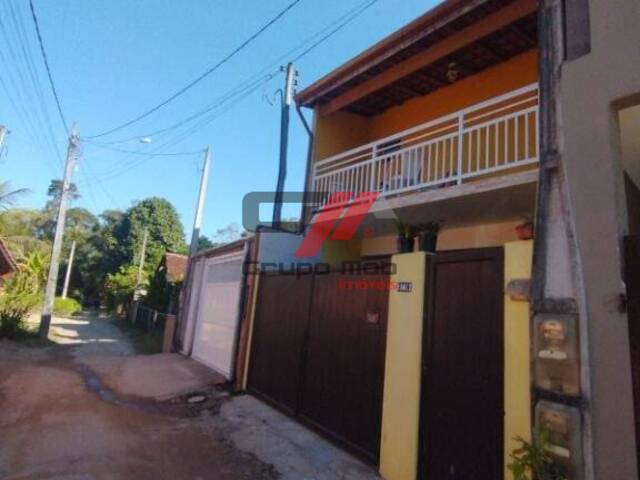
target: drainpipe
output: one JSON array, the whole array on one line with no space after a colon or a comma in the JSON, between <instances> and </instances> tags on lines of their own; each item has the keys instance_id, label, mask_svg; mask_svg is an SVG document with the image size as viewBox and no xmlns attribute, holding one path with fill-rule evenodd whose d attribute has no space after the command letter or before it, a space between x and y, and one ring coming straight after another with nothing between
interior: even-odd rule
<instances>
[{"instance_id":1,"label":"drainpipe","mask_svg":"<svg viewBox=\"0 0 640 480\"><path fill-rule=\"evenodd\" d=\"M309 194L308 190L309 184L309 176L311 169L312 157L315 137L312 130L309 125L307 120L302 112L300 105L296 101L296 110L309 136L306 166L305 171L305 181L304 188L302 210L297 233L302 234L306 228L304 224L306 217L308 208L307 203L309 199Z\"/></svg>"}]
</instances>

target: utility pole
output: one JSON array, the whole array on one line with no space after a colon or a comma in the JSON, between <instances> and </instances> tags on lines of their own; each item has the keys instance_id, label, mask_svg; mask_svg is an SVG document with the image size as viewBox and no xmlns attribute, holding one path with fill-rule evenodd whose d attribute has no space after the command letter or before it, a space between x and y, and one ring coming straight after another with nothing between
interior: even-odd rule
<instances>
[{"instance_id":1,"label":"utility pole","mask_svg":"<svg viewBox=\"0 0 640 480\"><path fill-rule=\"evenodd\" d=\"M197 253L200 233L202 223L204 207L207 193L208 181L211 160L210 149L209 147L206 148L200 183L199 192L196 209L193 228L190 245L189 253L189 257L191 257Z\"/></svg>"},{"instance_id":2,"label":"utility pole","mask_svg":"<svg viewBox=\"0 0 640 480\"><path fill-rule=\"evenodd\" d=\"M67 266L65 278L62 294L62 298L67 298L68 289L70 280L71 273L73 265L74 258L76 246L76 242L74 239L72 242L69 256Z\"/></svg>"},{"instance_id":3,"label":"utility pole","mask_svg":"<svg viewBox=\"0 0 640 480\"><path fill-rule=\"evenodd\" d=\"M294 67L293 63L289 62L286 68L285 87L282 96L281 125L280 140L280 148L278 176L274 202L272 225L275 228L279 228L281 223L281 214L283 199L283 192L285 184L287 164L288 140L290 112L290 107L293 101L294 90L298 73ZM280 68L284 70L285 66Z\"/></svg>"},{"instance_id":4,"label":"utility pole","mask_svg":"<svg viewBox=\"0 0 640 480\"><path fill-rule=\"evenodd\" d=\"M7 128L3 125L0 125L0 154L3 148L5 139L8 132Z\"/></svg>"},{"instance_id":5,"label":"utility pole","mask_svg":"<svg viewBox=\"0 0 640 480\"><path fill-rule=\"evenodd\" d=\"M195 215L190 245L184 284L183 289L180 296L178 326L179 330L178 337L183 343L183 348L185 339L181 336L184 335L185 319L189 310L190 294L193 281L191 273L191 263L193 256L197 253L205 203L207 193L209 173L211 164L211 158L210 149L208 146L205 151Z\"/></svg>"},{"instance_id":6,"label":"utility pole","mask_svg":"<svg viewBox=\"0 0 640 480\"><path fill-rule=\"evenodd\" d=\"M74 122L69 136L68 147L64 176L59 207L53 244L52 249L50 266L46 286L43 308L41 317L40 332L41 337L47 338L50 326L59 269L60 256L65 225L68 192L76 160L76 154L78 143L77 125Z\"/></svg>"},{"instance_id":7,"label":"utility pole","mask_svg":"<svg viewBox=\"0 0 640 480\"><path fill-rule=\"evenodd\" d=\"M145 260L147 243L148 241L148 228L145 228L143 235L142 245L139 260L138 272L137 277L137 284L136 286L138 289L142 282L142 278Z\"/></svg>"}]
</instances>

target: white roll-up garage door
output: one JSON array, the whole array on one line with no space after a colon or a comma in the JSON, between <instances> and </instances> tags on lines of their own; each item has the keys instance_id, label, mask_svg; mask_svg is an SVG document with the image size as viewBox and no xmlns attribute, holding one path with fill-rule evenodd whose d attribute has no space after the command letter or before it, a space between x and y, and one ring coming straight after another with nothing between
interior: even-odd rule
<instances>
[{"instance_id":1,"label":"white roll-up garage door","mask_svg":"<svg viewBox=\"0 0 640 480\"><path fill-rule=\"evenodd\" d=\"M239 252L232 254L206 259L204 263L198 301L192 357L219 372L228 379L232 378L233 361L235 353L236 340L240 315L240 297L242 290L244 252Z\"/></svg>"}]
</instances>

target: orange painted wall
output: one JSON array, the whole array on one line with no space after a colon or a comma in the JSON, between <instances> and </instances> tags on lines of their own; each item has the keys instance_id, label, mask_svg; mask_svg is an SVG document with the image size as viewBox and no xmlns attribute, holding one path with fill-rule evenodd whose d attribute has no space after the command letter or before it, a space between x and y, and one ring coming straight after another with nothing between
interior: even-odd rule
<instances>
[{"instance_id":1,"label":"orange painted wall","mask_svg":"<svg viewBox=\"0 0 640 480\"><path fill-rule=\"evenodd\" d=\"M445 87L441 88L430 94L410 100L401 105L392 108L374 117L369 118L345 112L337 112L326 117L316 114L314 160L320 160L349 149L390 135L414 126L530 84L538 81L538 51L534 49L485 70L477 74Z\"/></svg>"},{"instance_id":2,"label":"orange painted wall","mask_svg":"<svg viewBox=\"0 0 640 480\"><path fill-rule=\"evenodd\" d=\"M371 119L347 112L340 111L327 117L316 114L315 121L315 137L313 157L315 161L323 159L369 142Z\"/></svg>"},{"instance_id":3,"label":"orange painted wall","mask_svg":"<svg viewBox=\"0 0 640 480\"><path fill-rule=\"evenodd\" d=\"M489 68L477 74L445 87L441 88L430 94L410 100L401 105L389 109L378 116L374 117L370 128L370 136L371 140L387 136L489 99L535 82L538 80L537 50L531 50L507 61Z\"/></svg>"}]
</instances>

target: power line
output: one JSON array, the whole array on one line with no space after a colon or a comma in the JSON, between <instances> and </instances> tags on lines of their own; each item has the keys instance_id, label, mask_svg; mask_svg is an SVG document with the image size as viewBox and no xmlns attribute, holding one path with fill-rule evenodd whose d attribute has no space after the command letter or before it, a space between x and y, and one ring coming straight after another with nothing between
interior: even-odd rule
<instances>
[{"instance_id":1,"label":"power line","mask_svg":"<svg viewBox=\"0 0 640 480\"><path fill-rule=\"evenodd\" d=\"M165 100L157 105L134 118L120 125L99 134L88 137L86 138L97 138L105 136L127 127L145 118L174 100L185 93L222 66L251 43L302 0L293 0L286 8L281 11L272 19L253 34L239 46L209 69Z\"/></svg>"},{"instance_id":2,"label":"power line","mask_svg":"<svg viewBox=\"0 0 640 480\"><path fill-rule=\"evenodd\" d=\"M38 21L33 2L33 0L29 0L30 8L41 52L47 73L49 82L57 107L59 115L65 130L68 134L68 127L54 83L46 52Z\"/></svg>"},{"instance_id":3,"label":"power line","mask_svg":"<svg viewBox=\"0 0 640 480\"><path fill-rule=\"evenodd\" d=\"M369 0L368 2L364 2L341 18L347 17L344 21L339 24L332 30L293 59L292 62L296 62L305 56L317 47L354 20L380 0Z\"/></svg>"},{"instance_id":4,"label":"power line","mask_svg":"<svg viewBox=\"0 0 640 480\"><path fill-rule=\"evenodd\" d=\"M290 60L292 55L312 42L314 42L303 51L295 56L292 61L296 62L305 56L358 17L380 0L366 0L345 13L276 59L254 75L239 84L220 97L210 105L199 111L182 119L171 125L160 129L120 140L105 142L107 144L115 144L126 143L144 137L153 137L168 131L172 131L203 116L216 109L228 98L241 93L247 89L252 89L256 81L261 84L273 78L281 71L278 67L272 73L264 74L275 66L281 65L284 60Z\"/></svg>"},{"instance_id":5,"label":"power line","mask_svg":"<svg viewBox=\"0 0 640 480\"><path fill-rule=\"evenodd\" d=\"M200 155L202 154L203 150L193 151L178 152L162 153L157 153L141 151L133 151L110 146L86 139L83 140L99 148L117 152L121 153L125 153L144 156L157 157L179 156Z\"/></svg>"},{"instance_id":6,"label":"power line","mask_svg":"<svg viewBox=\"0 0 640 480\"><path fill-rule=\"evenodd\" d=\"M62 156L57 143L42 87L32 54L31 44L24 24L22 16L19 12L17 6L14 9L14 0L9 0L8 4L11 17L23 57L27 68L27 72L36 95L36 102L40 109L46 130L44 135L48 140L61 166L63 165Z\"/></svg>"},{"instance_id":7,"label":"power line","mask_svg":"<svg viewBox=\"0 0 640 480\"><path fill-rule=\"evenodd\" d=\"M273 63L220 97L206 108L175 123L170 126L123 140L103 143L94 141L89 143L98 146L105 146L124 143L140 138L149 137L170 131L174 132L178 128L194 120L204 117L196 124L175 135L170 139L153 150L157 152L168 146L174 146L183 141L225 113L238 103L277 75L279 70L270 74L259 76L264 72L285 58L296 52L317 38L317 40L296 56L294 58L298 60L304 57L370 8L380 0L366 0L344 14L280 57ZM146 159L134 159L138 155L142 155L142 152L123 151L122 153L128 153L132 160L127 160L118 166L103 174L102 180L106 181L114 179L144 163ZM160 154L146 152L148 156L156 156ZM224 105L230 100L237 96L231 104ZM222 106L227 107L220 111L215 111Z\"/></svg>"},{"instance_id":8,"label":"power line","mask_svg":"<svg viewBox=\"0 0 640 480\"><path fill-rule=\"evenodd\" d=\"M24 126L35 144L39 145L41 140L43 145L49 144L55 157L62 163L61 157L55 141L55 137L50 129L50 137L47 136L45 124L50 126L46 119L46 107L42 101L38 101L39 95L38 91L37 78L28 48L28 40L23 35L25 30L21 30L11 2L7 2L9 10L6 15L0 15L0 29L5 39L6 51L13 61L13 65L8 63L8 58L4 56L0 49L0 58L6 65L4 71L12 84L17 97L17 102L13 99L8 87L8 83L1 81L3 87L17 114L22 118ZM12 39L8 23L3 23L2 18L8 19L12 17L14 34ZM35 93L34 97L26 79L31 81ZM45 119L44 123L38 109L38 105L45 114ZM44 162L51 168L53 173L53 168L49 162ZM19 45L14 47L14 42Z\"/></svg>"}]
</instances>

